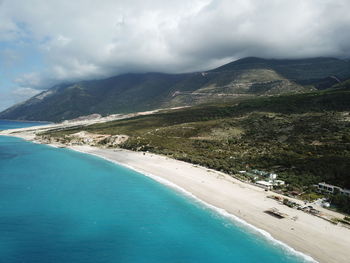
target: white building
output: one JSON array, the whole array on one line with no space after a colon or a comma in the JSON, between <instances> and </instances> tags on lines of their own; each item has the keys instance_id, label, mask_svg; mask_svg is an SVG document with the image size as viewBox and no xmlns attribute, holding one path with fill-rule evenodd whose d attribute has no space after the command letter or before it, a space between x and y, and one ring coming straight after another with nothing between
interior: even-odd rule
<instances>
[{"instance_id":1,"label":"white building","mask_svg":"<svg viewBox=\"0 0 350 263\"><path fill-rule=\"evenodd\" d=\"M324 182L317 184L318 190L320 192L333 194L337 191L341 194L345 195L350 197L350 190L348 189L344 189L340 187L328 184L327 184Z\"/></svg>"},{"instance_id":2,"label":"white building","mask_svg":"<svg viewBox=\"0 0 350 263\"><path fill-rule=\"evenodd\" d=\"M268 190L271 190L273 187L273 183L265 181L257 181L256 183L258 186Z\"/></svg>"},{"instance_id":3,"label":"white building","mask_svg":"<svg viewBox=\"0 0 350 263\"><path fill-rule=\"evenodd\" d=\"M274 180L273 183L275 186L285 185L285 182L282 180Z\"/></svg>"},{"instance_id":4,"label":"white building","mask_svg":"<svg viewBox=\"0 0 350 263\"><path fill-rule=\"evenodd\" d=\"M348 189L343 189L339 191L341 192L340 193L349 197L350 197L350 190Z\"/></svg>"},{"instance_id":5,"label":"white building","mask_svg":"<svg viewBox=\"0 0 350 263\"><path fill-rule=\"evenodd\" d=\"M270 173L269 175L269 179L273 181L274 180L277 178L277 174L273 173Z\"/></svg>"}]
</instances>

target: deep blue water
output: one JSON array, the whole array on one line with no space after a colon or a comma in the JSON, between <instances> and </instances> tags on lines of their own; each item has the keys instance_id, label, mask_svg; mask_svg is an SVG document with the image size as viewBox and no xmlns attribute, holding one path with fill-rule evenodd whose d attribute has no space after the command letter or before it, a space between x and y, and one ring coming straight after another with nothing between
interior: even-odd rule
<instances>
[{"instance_id":1,"label":"deep blue water","mask_svg":"<svg viewBox=\"0 0 350 263\"><path fill-rule=\"evenodd\" d=\"M194 200L149 178L131 170L96 157L79 153L66 149L57 149L27 142L16 138L0 136L0 263L48 263L52 262L79 263L119 263L152 262L163 263L250 262L269 263L286 262L290 263L304 262L302 258L291 254L279 246L250 230L225 218Z\"/></svg>"},{"instance_id":2,"label":"deep blue water","mask_svg":"<svg viewBox=\"0 0 350 263\"><path fill-rule=\"evenodd\" d=\"M0 130L11 129L20 128L24 128L28 127L42 125L47 124L49 123L41 122L22 122L16 121L0 120Z\"/></svg>"}]
</instances>

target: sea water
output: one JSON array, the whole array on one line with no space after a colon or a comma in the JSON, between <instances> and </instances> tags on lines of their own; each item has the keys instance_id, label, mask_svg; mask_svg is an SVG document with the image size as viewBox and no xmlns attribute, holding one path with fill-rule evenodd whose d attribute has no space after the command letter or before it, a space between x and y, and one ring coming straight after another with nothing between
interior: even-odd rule
<instances>
[{"instance_id":1,"label":"sea water","mask_svg":"<svg viewBox=\"0 0 350 263\"><path fill-rule=\"evenodd\" d=\"M97 157L68 150L30 143L17 138L0 136L0 263L48 263L53 262L76 263L144 263L166 263L245 262L269 263L280 262L305 262L306 258L295 254L269 239L235 221L225 217L195 200L179 192L137 172Z\"/></svg>"},{"instance_id":2,"label":"sea water","mask_svg":"<svg viewBox=\"0 0 350 263\"><path fill-rule=\"evenodd\" d=\"M49 122L22 122L16 121L0 120L0 130L13 129L19 128L23 128L35 126L49 124Z\"/></svg>"}]
</instances>

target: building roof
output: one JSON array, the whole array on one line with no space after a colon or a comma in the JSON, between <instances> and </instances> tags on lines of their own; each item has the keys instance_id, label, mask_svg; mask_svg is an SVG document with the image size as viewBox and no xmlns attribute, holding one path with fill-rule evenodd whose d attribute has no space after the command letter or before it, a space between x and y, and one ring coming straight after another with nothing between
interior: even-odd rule
<instances>
[{"instance_id":1,"label":"building roof","mask_svg":"<svg viewBox=\"0 0 350 263\"><path fill-rule=\"evenodd\" d=\"M327 187L340 188L340 187L334 185L328 184L324 182L320 182L322 183L318 183L318 185L326 186Z\"/></svg>"},{"instance_id":2,"label":"building roof","mask_svg":"<svg viewBox=\"0 0 350 263\"><path fill-rule=\"evenodd\" d=\"M338 186L328 184L324 182L320 183L317 184L320 185L327 187L334 188L338 189L342 192L350 193L350 189L344 189Z\"/></svg>"},{"instance_id":3,"label":"building roof","mask_svg":"<svg viewBox=\"0 0 350 263\"><path fill-rule=\"evenodd\" d=\"M350 189L342 189L341 192L346 193L350 193Z\"/></svg>"},{"instance_id":4,"label":"building roof","mask_svg":"<svg viewBox=\"0 0 350 263\"><path fill-rule=\"evenodd\" d=\"M265 181L257 181L256 183L261 185L268 186L273 186L273 184L269 182Z\"/></svg>"}]
</instances>

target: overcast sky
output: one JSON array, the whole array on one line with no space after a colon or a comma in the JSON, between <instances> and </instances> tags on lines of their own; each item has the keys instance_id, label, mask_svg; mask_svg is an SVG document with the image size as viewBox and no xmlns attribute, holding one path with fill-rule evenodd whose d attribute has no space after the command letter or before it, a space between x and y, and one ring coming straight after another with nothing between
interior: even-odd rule
<instances>
[{"instance_id":1,"label":"overcast sky","mask_svg":"<svg viewBox=\"0 0 350 263\"><path fill-rule=\"evenodd\" d=\"M58 82L106 77L128 72L147 72L152 71L176 73L208 69L236 59L248 56L256 56L272 58L295 58L320 56L349 57L350 45L350 0L175 0L42 0L0 0L0 110L25 99Z\"/></svg>"}]
</instances>

